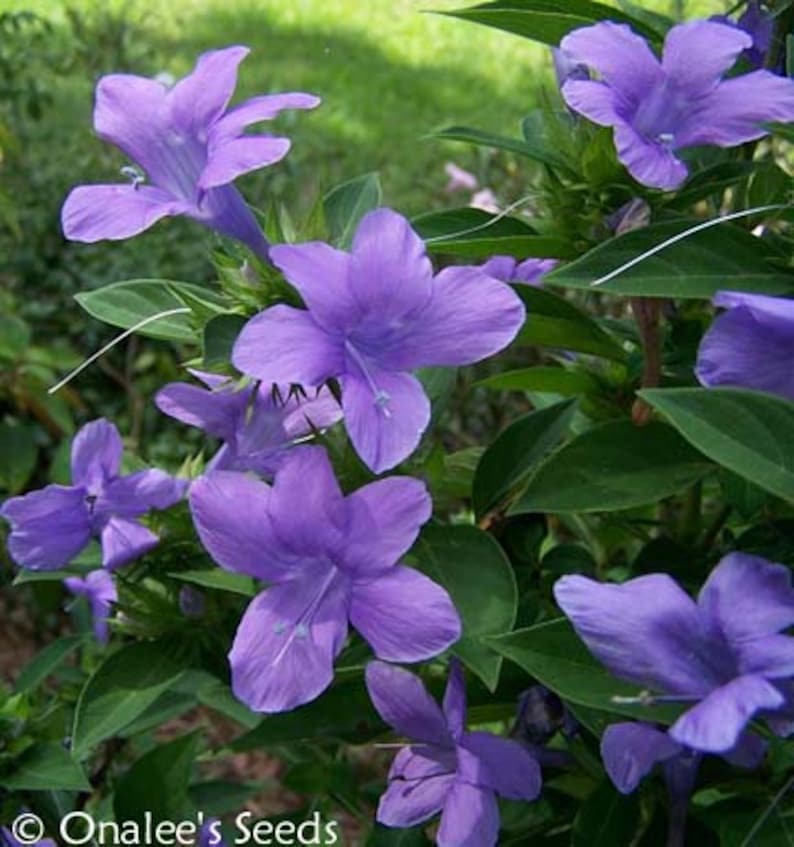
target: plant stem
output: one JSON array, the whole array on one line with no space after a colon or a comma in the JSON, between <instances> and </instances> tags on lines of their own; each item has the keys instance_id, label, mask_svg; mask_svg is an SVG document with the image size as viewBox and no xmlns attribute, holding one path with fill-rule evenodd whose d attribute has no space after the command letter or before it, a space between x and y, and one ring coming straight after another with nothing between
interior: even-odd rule
<instances>
[{"instance_id":1,"label":"plant stem","mask_svg":"<svg viewBox=\"0 0 794 847\"><path fill-rule=\"evenodd\" d=\"M630 302L642 342L644 355L644 368L641 384L642 388L657 388L661 381L662 360L660 322L661 309L664 301L657 298L633 297ZM646 402L637 398L632 408L632 419L636 426L646 425L650 419L652 411Z\"/></svg>"}]
</instances>

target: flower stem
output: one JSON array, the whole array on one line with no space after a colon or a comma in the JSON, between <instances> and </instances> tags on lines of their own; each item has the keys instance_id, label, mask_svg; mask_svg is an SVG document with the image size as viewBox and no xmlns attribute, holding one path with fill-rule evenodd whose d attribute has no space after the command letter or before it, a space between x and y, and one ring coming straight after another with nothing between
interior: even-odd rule
<instances>
[{"instance_id":1,"label":"flower stem","mask_svg":"<svg viewBox=\"0 0 794 847\"><path fill-rule=\"evenodd\" d=\"M660 322L661 309L664 301L658 298L634 297L630 301L643 345L644 359L644 368L641 384L642 388L653 388L658 386L661 380L662 360ZM643 426L649 422L652 412L651 408L644 400L638 398L632 408L632 419L636 426Z\"/></svg>"}]
</instances>

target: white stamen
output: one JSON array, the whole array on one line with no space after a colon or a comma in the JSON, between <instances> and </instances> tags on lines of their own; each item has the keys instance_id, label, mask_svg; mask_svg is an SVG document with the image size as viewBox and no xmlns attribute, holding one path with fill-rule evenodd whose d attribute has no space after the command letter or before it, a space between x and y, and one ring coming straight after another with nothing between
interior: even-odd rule
<instances>
[{"instance_id":1,"label":"white stamen","mask_svg":"<svg viewBox=\"0 0 794 847\"><path fill-rule=\"evenodd\" d=\"M683 240L699 232L723 223L762 212L776 210L793 208L791 204L772 204L752 208L714 218L699 224L669 238L640 255L627 262L594 281L590 283L590 287L597 287L615 278L625 271L633 267L670 246Z\"/></svg>"},{"instance_id":2,"label":"white stamen","mask_svg":"<svg viewBox=\"0 0 794 847\"><path fill-rule=\"evenodd\" d=\"M137 189L139 185L145 182L145 176L141 170L137 166L131 165L125 165L120 169L120 173L131 181L133 189Z\"/></svg>"},{"instance_id":3,"label":"white stamen","mask_svg":"<svg viewBox=\"0 0 794 847\"><path fill-rule=\"evenodd\" d=\"M83 362L63 379L48 390L48 394L54 394L68 383L85 369L122 341L141 328L162 318L180 314L190 313L190 309L186 307L181 307L152 315L140 321L113 339Z\"/></svg>"}]
</instances>

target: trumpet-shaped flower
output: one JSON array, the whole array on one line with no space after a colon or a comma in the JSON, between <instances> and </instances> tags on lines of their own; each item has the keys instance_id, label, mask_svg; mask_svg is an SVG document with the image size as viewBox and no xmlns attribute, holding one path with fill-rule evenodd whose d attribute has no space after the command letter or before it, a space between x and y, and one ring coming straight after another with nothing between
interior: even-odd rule
<instances>
[{"instance_id":1,"label":"trumpet-shaped flower","mask_svg":"<svg viewBox=\"0 0 794 847\"><path fill-rule=\"evenodd\" d=\"M377 815L378 822L390 827L412 827L442 813L436 843L442 847L493 847L497 842L500 824L496 795L515 800L532 801L540 794L541 772L537 760L518 742L488 733L466 731L466 695L462 671L458 661L453 661L441 709L418 677L406 670L379 662L371 662L366 669L366 684L374 706L383 719L398 734L411 740L397 755L390 769L387 790L380 800Z\"/></svg>"},{"instance_id":2,"label":"trumpet-shaped flower","mask_svg":"<svg viewBox=\"0 0 794 847\"><path fill-rule=\"evenodd\" d=\"M263 385L236 390L229 379L193 370L194 375L204 382L207 388L184 383L171 383L159 391L154 401L162 412L192 426L196 426L224 442L208 466L208 470L250 470L271 477L290 447L300 440L337 422L342 416L342 410L330 391L323 389L313 397L303 398L283 387Z\"/></svg>"},{"instance_id":3,"label":"trumpet-shaped flower","mask_svg":"<svg viewBox=\"0 0 794 847\"><path fill-rule=\"evenodd\" d=\"M790 365L794 356L794 300L785 298L739 292L723 291L714 296L714 304L726 310L713 323L701 342L696 367L696 375L703 385L711 387L719 385L750 388L776 394L794 400L794 371Z\"/></svg>"},{"instance_id":4,"label":"trumpet-shaped flower","mask_svg":"<svg viewBox=\"0 0 794 847\"><path fill-rule=\"evenodd\" d=\"M94 631L97 641L103 644L107 643L109 636L109 629L108 620L112 604L117 602L118 596L114 580L111 574L105 570L99 569L89 573L85 578L77 577L69 577L63 580L65 586L74 596L83 597L87 600L94 622Z\"/></svg>"},{"instance_id":5,"label":"trumpet-shaped flower","mask_svg":"<svg viewBox=\"0 0 794 847\"><path fill-rule=\"evenodd\" d=\"M230 656L233 689L237 697L256 712L286 712L317 697L332 681L334 660L345 644L349 623L367 640L377 656L390 661L417 662L437 655L460 638L460 619L446 591L419 571L398 564L431 514L431 502L423 483L408 477L395 477L374 482L344 498L323 448L304 446L294 449L280 467L273 486L236 472L215 471L197 480L190 489L190 506L200 539L215 561L226 569L266 581L270 586L252 601L241 620Z\"/></svg>"},{"instance_id":6,"label":"trumpet-shaped flower","mask_svg":"<svg viewBox=\"0 0 794 847\"><path fill-rule=\"evenodd\" d=\"M234 46L202 54L192 72L169 89L157 80L126 74L113 74L98 80L93 124L99 137L119 148L144 174L131 167L132 184L88 185L73 188L62 209L62 228L67 239L86 242L123 239L139 234L164 217L184 214L220 233L243 242L264 258L269 247L251 211L232 183L240 175L279 162L291 148L289 139L263 134L244 134L244 130L252 124L270 120L286 109L311 109L320 104L318 97L300 92L258 96L229 109L228 104L234 92L239 64L250 51L244 46Z\"/></svg>"},{"instance_id":7,"label":"trumpet-shaped flower","mask_svg":"<svg viewBox=\"0 0 794 847\"><path fill-rule=\"evenodd\" d=\"M68 564L96 536L101 542L104 567L112 570L128 563L156 546L159 538L136 519L152 509L166 509L183 497L187 483L156 469L140 471L127 476L119 475L123 446L117 429L106 420L100 419L83 426L73 441L71 455L72 486L50 485L40 490L6 500L0 509L0 515L11 524L12 530L8 539L8 550L13 560L21 567L32 570L53 570Z\"/></svg>"},{"instance_id":8,"label":"trumpet-shaped flower","mask_svg":"<svg viewBox=\"0 0 794 847\"><path fill-rule=\"evenodd\" d=\"M794 623L794 592L789 569L746 554L733 553L720 560L694 602L667 574L655 574L634 578L622 584L602 584L581 576L565 576L555 584L555 598L591 652L617 676L659 693L662 699L680 700L689 706L669 730L673 741L697 751L724 754L734 749L742 738L747 724L754 716L773 713L786 705L779 683L794 675L794 638L779 634Z\"/></svg>"},{"instance_id":9,"label":"trumpet-shaped flower","mask_svg":"<svg viewBox=\"0 0 794 847\"><path fill-rule=\"evenodd\" d=\"M359 225L349 254L320 242L272 247L270 258L304 299L307 310L277 304L251 319L239 335L232 354L236 368L267 383L296 383L315 387L334 377L340 381L346 427L355 448L369 468L378 473L396 466L415 450L430 419L430 404L422 386L411 371L424 366L453 366L474 363L501 350L513 340L524 320L524 307L514 291L475 267L449 267L434 276L423 242L403 217L386 208L367 213Z\"/></svg>"},{"instance_id":10,"label":"trumpet-shaped flower","mask_svg":"<svg viewBox=\"0 0 794 847\"><path fill-rule=\"evenodd\" d=\"M726 80L721 77L732 67L741 53L753 46L753 38L738 27L703 19L674 26L667 34L660 63L646 41L624 24L605 22L573 31L562 40L561 48L569 60L585 64L600 77L593 80L568 80L561 89L567 106L600 125L613 127L619 159L639 183L661 189L675 189L685 181L688 167L677 157L678 150L703 145L731 147L766 136L765 122L794 120L794 82L762 69Z\"/></svg>"}]
</instances>

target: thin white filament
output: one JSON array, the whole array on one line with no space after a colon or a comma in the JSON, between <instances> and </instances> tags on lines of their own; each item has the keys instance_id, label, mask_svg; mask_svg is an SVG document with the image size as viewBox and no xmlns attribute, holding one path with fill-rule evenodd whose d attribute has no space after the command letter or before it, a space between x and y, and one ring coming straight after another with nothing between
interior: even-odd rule
<instances>
[{"instance_id":1,"label":"thin white filament","mask_svg":"<svg viewBox=\"0 0 794 847\"><path fill-rule=\"evenodd\" d=\"M70 382L84 370L104 355L116 345L140 329L162 318L191 312L188 307L180 307L155 314L140 321L117 336L85 360L65 377L55 385L48 389L48 394L54 394Z\"/></svg>"},{"instance_id":2,"label":"thin white filament","mask_svg":"<svg viewBox=\"0 0 794 847\"><path fill-rule=\"evenodd\" d=\"M637 265L668 247L685 239L699 232L726 222L762 212L776 210L792 208L791 204L772 204L739 211L708 220L677 234L658 244L644 253L634 258L603 276L590 283L590 287L597 287L613 279L625 271Z\"/></svg>"},{"instance_id":3,"label":"thin white filament","mask_svg":"<svg viewBox=\"0 0 794 847\"><path fill-rule=\"evenodd\" d=\"M518 208L527 204L537 196L536 192L524 196L496 214L490 219L483 223L458 232L445 234L440 236L424 239L426 243L445 242L489 228Z\"/></svg>"}]
</instances>

